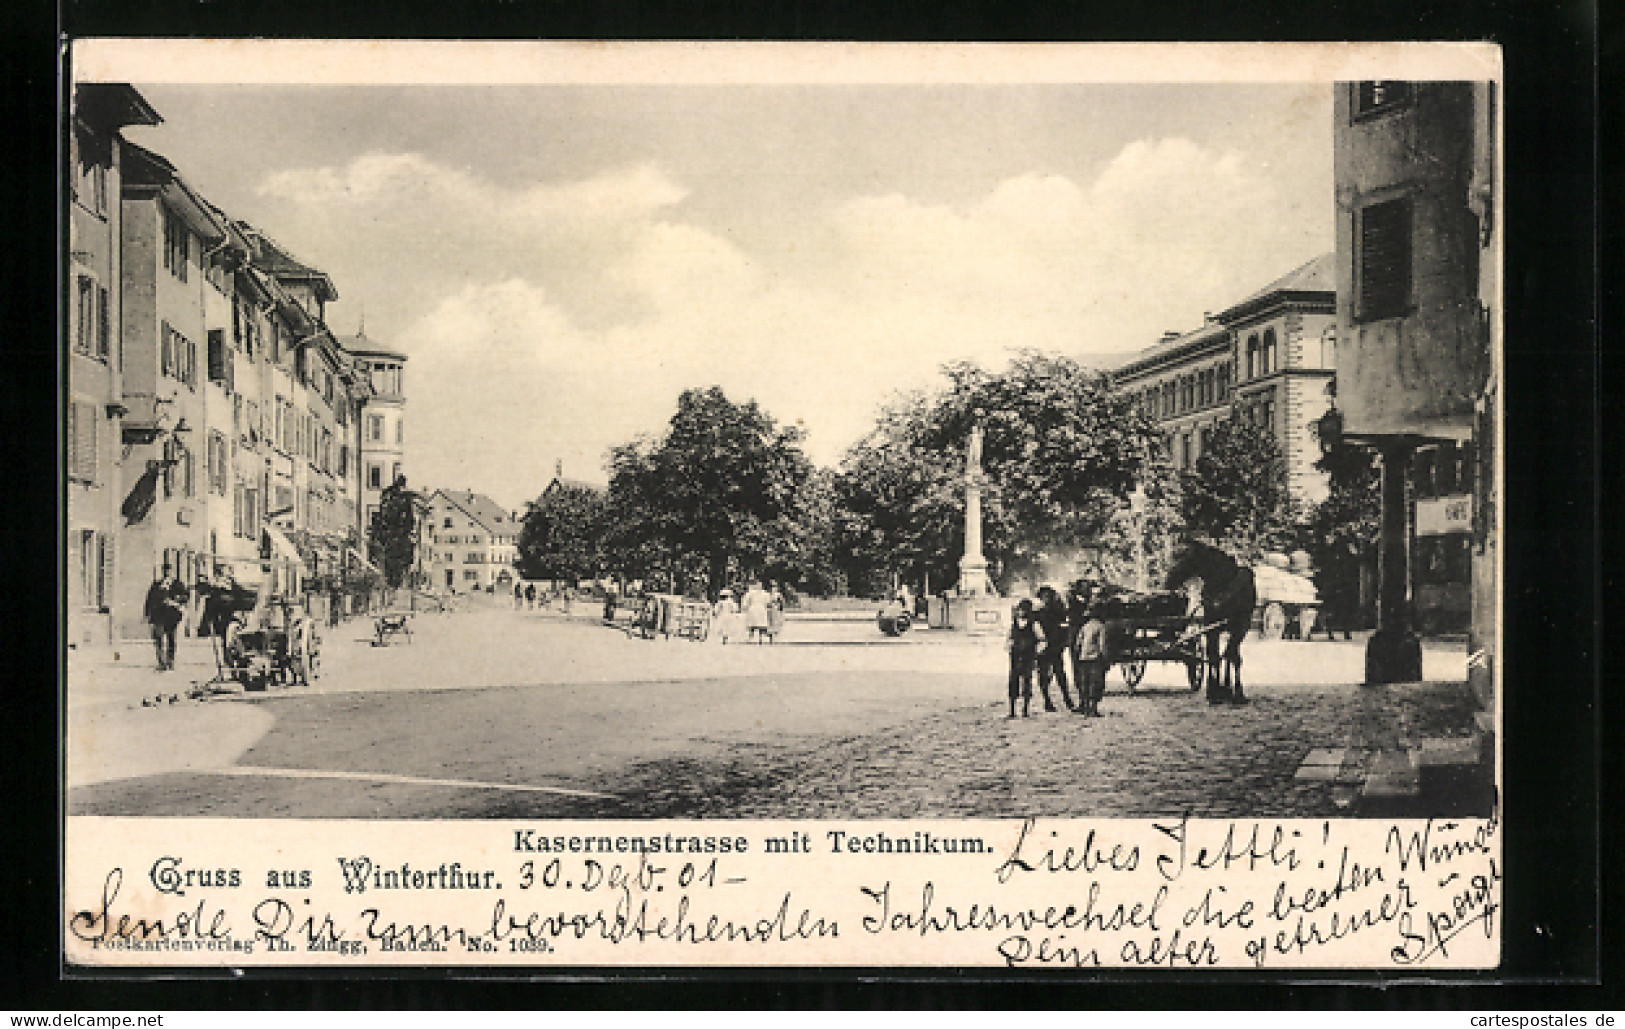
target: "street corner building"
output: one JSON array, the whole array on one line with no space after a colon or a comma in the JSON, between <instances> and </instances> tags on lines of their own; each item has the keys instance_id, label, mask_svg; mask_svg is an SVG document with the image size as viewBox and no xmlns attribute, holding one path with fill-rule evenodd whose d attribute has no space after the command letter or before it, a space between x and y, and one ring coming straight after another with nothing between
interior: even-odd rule
<instances>
[{"instance_id":1,"label":"street corner building","mask_svg":"<svg viewBox=\"0 0 1625 1029\"><path fill-rule=\"evenodd\" d=\"M430 588L456 592L487 591L512 587L517 578L518 540L522 519L482 493L437 488L426 496L418 522L420 537L417 553L419 580Z\"/></svg>"},{"instance_id":2,"label":"street corner building","mask_svg":"<svg viewBox=\"0 0 1625 1029\"><path fill-rule=\"evenodd\" d=\"M1421 677L1418 603L1438 598L1439 572L1467 583L1448 600L1469 632L1469 678L1486 709L1491 709L1498 617L1496 521L1501 339L1498 120L1494 82L1341 82L1334 92L1334 176L1336 203L1338 403L1343 437L1377 450L1382 463L1382 516L1377 630L1366 653L1368 682L1407 682Z\"/></svg>"},{"instance_id":3,"label":"street corner building","mask_svg":"<svg viewBox=\"0 0 1625 1029\"><path fill-rule=\"evenodd\" d=\"M188 587L228 578L313 602L315 583L362 555L369 501L375 506L384 468L402 474L405 357L359 335L341 340L326 325L325 306L339 295L328 275L301 262L265 230L234 218L207 201L165 157L123 138L123 128L160 124L160 114L128 84L82 83L71 94L68 166L65 444L69 644L91 645L144 636L143 599L151 582L167 564ZM183 630L194 634L199 605L195 598Z\"/></svg>"}]
</instances>

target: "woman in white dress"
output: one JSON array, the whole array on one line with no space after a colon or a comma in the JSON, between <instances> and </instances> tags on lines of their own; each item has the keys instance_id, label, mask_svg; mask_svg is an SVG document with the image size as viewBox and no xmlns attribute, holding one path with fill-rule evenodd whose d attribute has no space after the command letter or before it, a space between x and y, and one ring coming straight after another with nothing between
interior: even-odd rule
<instances>
[{"instance_id":1,"label":"woman in white dress","mask_svg":"<svg viewBox=\"0 0 1625 1029\"><path fill-rule=\"evenodd\" d=\"M748 638L753 642L758 642L770 632L769 612L771 597L761 586L759 582L752 581L744 597L743 615Z\"/></svg>"},{"instance_id":2,"label":"woman in white dress","mask_svg":"<svg viewBox=\"0 0 1625 1029\"><path fill-rule=\"evenodd\" d=\"M731 589L723 589L711 612L711 624L708 639L722 645L726 644L731 640L737 640L744 635L743 626L738 607Z\"/></svg>"}]
</instances>

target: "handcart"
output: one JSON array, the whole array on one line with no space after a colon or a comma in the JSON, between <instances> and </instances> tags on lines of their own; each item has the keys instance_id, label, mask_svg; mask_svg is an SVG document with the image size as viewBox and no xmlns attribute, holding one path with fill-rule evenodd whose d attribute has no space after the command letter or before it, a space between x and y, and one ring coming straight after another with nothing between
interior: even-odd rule
<instances>
[{"instance_id":1,"label":"handcart","mask_svg":"<svg viewBox=\"0 0 1625 1029\"><path fill-rule=\"evenodd\" d=\"M211 683L235 683L247 691L263 691L273 684L284 686L307 685L320 673L320 641L315 621L291 599L280 595L262 599L258 591L238 586L212 588L204 601L202 630L212 638L217 673Z\"/></svg>"}]
</instances>

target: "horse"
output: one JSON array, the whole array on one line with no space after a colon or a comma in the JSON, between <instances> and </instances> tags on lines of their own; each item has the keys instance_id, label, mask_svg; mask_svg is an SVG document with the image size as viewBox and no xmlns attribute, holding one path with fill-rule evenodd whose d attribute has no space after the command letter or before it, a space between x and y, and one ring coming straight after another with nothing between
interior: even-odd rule
<instances>
[{"instance_id":1,"label":"horse","mask_svg":"<svg viewBox=\"0 0 1625 1029\"><path fill-rule=\"evenodd\" d=\"M1248 702L1242 687L1240 644L1250 627L1257 598L1253 572L1216 547L1197 541L1189 544L1172 566L1166 578L1166 589L1173 590L1184 588L1192 579L1201 582L1201 599L1204 623L1213 625L1205 634L1208 670L1207 681L1207 699L1211 704L1228 703L1243 704ZM1221 652L1220 633L1228 634Z\"/></svg>"}]
</instances>

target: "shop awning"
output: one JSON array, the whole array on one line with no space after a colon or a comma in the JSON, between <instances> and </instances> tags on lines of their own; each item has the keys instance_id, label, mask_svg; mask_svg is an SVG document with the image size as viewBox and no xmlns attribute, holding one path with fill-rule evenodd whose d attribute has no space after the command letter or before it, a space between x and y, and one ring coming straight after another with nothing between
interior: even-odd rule
<instances>
[{"instance_id":1,"label":"shop awning","mask_svg":"<svg viewBox=\"0 0 1625 1029\"><path fill-rule=\"evenodd\" d=\"M262 530L269 542L271 553L294 561L302 562L303 558L298 549L280 530L273 526L267 524Z\"/></svg>"}]
</instances>

